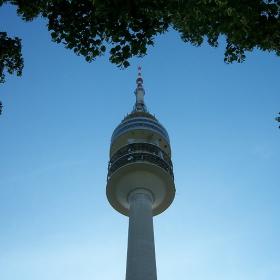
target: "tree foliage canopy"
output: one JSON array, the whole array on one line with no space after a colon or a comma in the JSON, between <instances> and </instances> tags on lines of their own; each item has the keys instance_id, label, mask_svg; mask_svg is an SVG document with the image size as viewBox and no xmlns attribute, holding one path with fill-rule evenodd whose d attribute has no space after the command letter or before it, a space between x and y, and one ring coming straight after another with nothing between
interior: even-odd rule
<instances>
[{"instance_id":1,"label":"tree foliage canopy","mask_svg":"<svg viewBox=\"0 0 280 280\"><path fill-rule=\"evenodd\" d=\"M8 37L6 32L0 32L0 83L4 83L5 81L5 74L4 70L6 70L9 74L13 74L15 71L18 76L21 76L23 67L23 59L21 53L21 41L18 37L12 38Z\"/></svg>"},{"instance_id":2,"label":"tree foliage canopy","mask_svg":"<svg viewBox=\"0 0 280 280\"><path fill-rule=\"evenodd\" d=\"M9 0L0 0L0 6L4 3L9 3L17 6L18 15L25 21L30 21L39 16L46 17L48 29L51 33L51 37L54 42L63 43L67 49L71 49L78 55L83 55L89 63L105 53L109 47L110 61L120 67L129 67L128 59L134 56L141 57L146 55L148 45L153 45L156 35L166 33L170 27L178 31L183 41L188 42L195 46L200 46L205 39L212 47L219 47L219 36L224 36L226 40L226 45L224 61L231 64L233 61L242 62L246 59L245 52L257 48L263 51L272 51L280 57L280 0L143 0ZM4 49L8 52L2 56L2 46L4 37L0 37L1 50L0 67L4 65L9 73L13 68L20 76L23 61L16 47L13 54ZM16 60L16 64L7 64L7 56ZM14 38L14 46L20 46L19 38ZM4 56L6 64L2 64Z\"/></svg>"}]
</instances>

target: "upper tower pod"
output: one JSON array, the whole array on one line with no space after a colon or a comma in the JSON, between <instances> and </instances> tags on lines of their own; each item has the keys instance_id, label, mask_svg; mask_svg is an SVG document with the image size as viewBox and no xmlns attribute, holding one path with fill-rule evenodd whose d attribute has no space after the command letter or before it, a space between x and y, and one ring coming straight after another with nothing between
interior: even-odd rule
<instances>
[{"instance_id":1,"label":"upper tower pod","mask_svg":"<svg viewBox=\"0 0 280 280\"><path fill-rule=\"evenodd\" d=\"M107 197L111 205L119 212L129 217L129 198L132 192L145 189L154 196L152 205L153 215L159 214L169 207L173 200L175 195L175 190L173 168L171 158L171 150L169 136L164 126L160 124L156 118L148 112L144 100L145 92L143 86L143 80L141 74L141 68L138 67L137 87L135 91L136 101L131 113L124 118L114 131L111 138L110 153L110 159L108 167L107 185L106 190Z\"/></svg>"},{"instance_id":2,"label":"upper tower pod","mask_svg":"<svg viewBox=\"0 0 280 280\"><path fill-rule=\"evenodd\" d=\"M137 87L134 92L136 99L132 112L123 119L120 125L117 126L112 135L111 140L110 156L120 147L128 143L137 142L144 142L153 143L163 148L166 153L171 157L171 153L169 136L166 130L163 125L161 125L155 117L149 113L145 104L144 99L145 91L143 87L143 80L141 74L141 67L138 67L138 77L136 81ZM122 135L124 137L119 137Z\"/></svg>"}]
</instances>

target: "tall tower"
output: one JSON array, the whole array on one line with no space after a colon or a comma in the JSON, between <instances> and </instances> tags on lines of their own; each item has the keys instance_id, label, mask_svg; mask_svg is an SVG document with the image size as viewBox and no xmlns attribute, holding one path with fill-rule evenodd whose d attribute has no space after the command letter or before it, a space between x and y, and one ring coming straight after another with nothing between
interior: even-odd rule
<instances>
[{"instance_id":1,"label":"tall tower","mask_svg":"<svg viewBox=\"0 0 280 280\"><path fill-rule=\"evenodd\" d=\"M111 138L110 153L110 159L108 167L107 185L106 190L107 198L112 207L120 213L129 217L128 243L127 254L126 280L157 280L153 226L153 216L160 214L170 206L175 196L175 188L169 136L165 128L159 123L157 119L148 112L144 100L145 91L142 85L143 81L141 74L141 67L138 67L137 87L135 91L136 101L131 113L124 118L114 131Z\"/></svg>"}]
</instances>

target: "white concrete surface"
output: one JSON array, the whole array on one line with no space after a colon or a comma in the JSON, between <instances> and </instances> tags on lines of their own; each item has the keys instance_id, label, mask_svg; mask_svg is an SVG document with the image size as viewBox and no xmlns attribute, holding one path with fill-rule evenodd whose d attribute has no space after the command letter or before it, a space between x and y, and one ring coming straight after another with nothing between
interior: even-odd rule
<instances>
[{"instance_id":1,"label":"white concrete surface","mask_svg":"<svg viewBox=\"0 0 280 280\"><path fill-rule=\"evenodd\" d=\"M156 267L155 252L152 209L153 197L146 191L142 191L142 193L140 188L139 192L134 192L130 197L129 202L129 221L128 242L127 257L126 280L157 280Z\"/></svg>"},{"instance_id":2,"label":"white concrete surface","mask_svg":"<svg viewBox=\"0 0 280 280\"><path fill-rule=\"evenodd\" d=\"M129 217L129 204L127 199L132 190L141 188L148 189L153 195L155 200L152 206L153 216L155 216L165 211L173 202L175 195L175 185L171 176L163 169L153 164L149 164L148 162L134 162L136 163L129 164L118 169L110 178L107 183L106 190L107 199L113 208L120 213Z\"/></svg>"}]
</instances>

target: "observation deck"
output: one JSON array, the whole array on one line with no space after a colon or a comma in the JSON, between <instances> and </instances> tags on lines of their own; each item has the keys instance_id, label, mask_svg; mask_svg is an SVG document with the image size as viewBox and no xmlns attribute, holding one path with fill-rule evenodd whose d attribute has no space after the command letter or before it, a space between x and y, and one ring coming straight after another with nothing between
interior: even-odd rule
<instances>
[{"instance_id":1,"label":"observation deck","mask_svg":"<svg viewBox=\"0 0 280 280\"><path fill-rule=\"evenodd\" d=\"M107 180L109 180L112 175L119 169L127 165L138 163L143 163L156 165L164 170L174 179L172 162L170 158L164 150L157 146L153 144L147 143L132 143L134 144L129 144L120 148L111 158L108 165L108 173Z\"/></svg>"}]
</instances>

